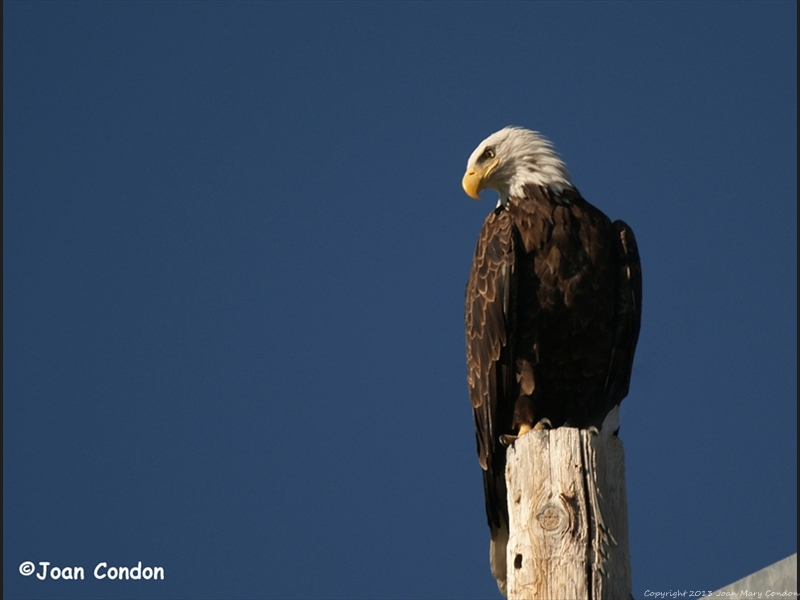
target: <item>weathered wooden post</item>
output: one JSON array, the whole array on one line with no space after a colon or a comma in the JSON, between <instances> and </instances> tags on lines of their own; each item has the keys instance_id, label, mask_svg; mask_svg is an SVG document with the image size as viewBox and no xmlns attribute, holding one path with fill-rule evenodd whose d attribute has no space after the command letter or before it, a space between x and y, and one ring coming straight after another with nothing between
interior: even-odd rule
<instances>
[{"instance_id":1,"label":"weathered wooden post","mask_svg":"<svg viewBox=\"0 0 800 600\"><path fill-rule=\"evenodd\" d=\"M506 474L508 497L510 535L507 550L507 598L531 600L548 599L628 600L631 596L631 582L623 447L619 437L568 427L549 430L533 431L520 437L508 448Z\"/></svg>"}]
</instances>

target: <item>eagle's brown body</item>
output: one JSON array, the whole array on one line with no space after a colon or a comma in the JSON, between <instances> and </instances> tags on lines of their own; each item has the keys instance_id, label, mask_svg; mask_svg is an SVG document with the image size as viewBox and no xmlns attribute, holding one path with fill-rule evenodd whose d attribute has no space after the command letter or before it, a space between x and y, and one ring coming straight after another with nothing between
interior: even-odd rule
<instances>
[{"instance_id":1,"label":"eagle's brown body","mask_svg":"<svg viewBox=\"0 0 800 600\"><path fill-rule=\"evenodd\" d=\"M504 473L506 448L501 444L500 436L513 436L547 418L552 426L600 427L606 414L627 395L641 312L641 275L638 252L631 229L621 221L613 223L600 211L585 201L573 187L557 191L537 185L526 185L523 193L509 198L505 206L499 206L487 217L480 234L466 291L466 327L468 382L475 422L479 460L483 468L487 515L493 539L503 530L507 536L507 509Z\"/></svg>"}]
</instances>

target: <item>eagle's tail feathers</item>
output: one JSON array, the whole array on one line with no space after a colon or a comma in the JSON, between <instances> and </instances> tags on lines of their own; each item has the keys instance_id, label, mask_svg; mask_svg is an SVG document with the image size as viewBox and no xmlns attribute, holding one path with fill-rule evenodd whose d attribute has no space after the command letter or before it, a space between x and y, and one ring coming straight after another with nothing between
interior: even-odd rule
<instances>
[{"instance_id":1,"label":"eagle's tail feathers","mask_svg":"<svg viewBox=\"0 0 800 600\"><path fill-rule=\"evenodd\" d=\"M496 579L498 587L502 594L506 597L507 577L506 573L507 565L507 559L506 557L509 534L508 526L503 523L499 529L492 529L490 547L490 564L492 573Z\"/></svg>"}]
</instances>

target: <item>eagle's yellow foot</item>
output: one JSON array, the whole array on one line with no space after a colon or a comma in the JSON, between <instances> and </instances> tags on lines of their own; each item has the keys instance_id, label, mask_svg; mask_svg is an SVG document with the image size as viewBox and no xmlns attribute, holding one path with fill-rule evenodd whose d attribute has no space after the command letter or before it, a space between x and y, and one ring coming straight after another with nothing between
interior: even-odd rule
<instances>
[{"instance_id":1,"label":"eagle's yellow foot","mask_svg":"<svg viewBox=\"0 0 800 600\"><path fill-rule=\"evenodd\" d=\"M539 420L533 428L534 431L548 430L552 429L552 424L550 420L546 418Z\"/></svg>"},{"instance_id":2,"label":"eagle's yellow foot","mask_svg":"<svg viewBox=\"0 0 800 600\"><path fill-rule=\"evenodd\" d=\"M552 428L550 421L546 419L542 419L533 427L526 423L520 424L517 435L506 435L500 436L500 441L503 446L509 446L520 437L533 430L549 429ZM546 426L542 424L546 422Z\"/></svg>"}]
</instances>

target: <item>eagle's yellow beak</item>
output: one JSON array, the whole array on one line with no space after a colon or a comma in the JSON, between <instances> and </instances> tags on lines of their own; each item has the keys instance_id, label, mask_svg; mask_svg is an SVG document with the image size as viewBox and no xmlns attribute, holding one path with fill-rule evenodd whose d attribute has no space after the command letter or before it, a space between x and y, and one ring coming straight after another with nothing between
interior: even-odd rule
<instances>
[{"instance_id":1,"label":"eagle's yellow beak","mask_svg":"<svg viewBox=\"0 0 800 600\"><path fill-rule=\"evenodd\" d=\"M463 177L462 182L462 186L467 195L480 202L481 199L478 194L480 190L480 186L482 182L482 176L473 168L469 168Z\"/></svg>"},{"instance_id":2,"label":"eagle's yellow beak","mask_svg":"<svg viewBox=\"0 0 800 600\"><path fill-rule=\"evenodd\" d=\"M485 181L489 175L499 163L499 159L496 159L488 164L468 168L462 180L462 186L467 195L480 202L479 192L485 187Z\"/></svg>"}]
</instances>

